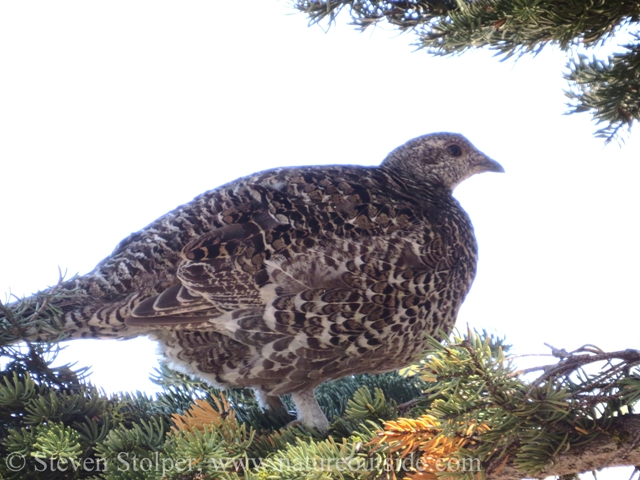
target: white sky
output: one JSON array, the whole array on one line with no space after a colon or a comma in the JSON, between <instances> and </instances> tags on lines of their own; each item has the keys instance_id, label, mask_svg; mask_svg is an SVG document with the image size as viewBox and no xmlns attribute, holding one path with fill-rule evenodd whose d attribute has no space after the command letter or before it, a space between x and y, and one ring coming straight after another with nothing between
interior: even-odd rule
<instances>
[{"instance_id":1,"label":"white sky","mask_svg":"<svg viewBox=\"0 0 640 480\"><path fill-rule=\"evenodd\" d=\"M342 24L325 33L279 1L250 0L234 2L144 0L0 2L0 204L2 208L0 291L24 295L56 283L58 266L72 274L89 272L121 239L202 192L254 171L284 165L350 163L377 164L395 147L417 135L437 131L458 131L506 168L507 173L478 175L457 188L456 195L474 221L480 248L479 274L458 320L463 329L466 323L504 335L519 353L546 353L544 341L569 350L591 342L605 349L639 348L638 300L640 263L638 222L640 163L640 137L637 130L621 148L591 137L595 129L588 116L565 116L564 53L548 50L534 58L501 63L484 51L451 58L432 58L410 46L413 37L379 29L361 34ZM72 342L62 359L93 366L93 382L110 391L149 389L148 375L157 363L149 340Z\"/></svg>"}]
</instances>

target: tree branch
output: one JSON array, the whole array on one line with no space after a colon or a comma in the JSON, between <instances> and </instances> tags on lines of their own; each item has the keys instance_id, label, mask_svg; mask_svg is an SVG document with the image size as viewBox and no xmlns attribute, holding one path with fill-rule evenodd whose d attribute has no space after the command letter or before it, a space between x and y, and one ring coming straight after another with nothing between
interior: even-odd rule
<instances>
[{"instance_id":1,"label":"tree branch","mask_svg":"<svg viewBox=\"0 0 640 480\"><path fill-rule=\"evenodd\" d=\"M583 445L577 445L559 454L540 472L534 477L541 478L582 473L605 468L620 466L633 466L640 465L640 415L626 415L616 419L608 429L607 433L603 433L593 440ZM516 465L514 459L510 459L504 466L490 465L487 469L487 480L512 480L532 477L531 472L522 472Z\"/></svg>"}]
</instances>

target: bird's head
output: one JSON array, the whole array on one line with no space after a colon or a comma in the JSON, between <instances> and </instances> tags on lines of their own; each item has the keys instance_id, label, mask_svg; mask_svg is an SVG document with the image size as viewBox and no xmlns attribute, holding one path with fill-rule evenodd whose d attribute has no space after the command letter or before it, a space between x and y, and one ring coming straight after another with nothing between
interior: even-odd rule
<instances>
[{"instance_id":1,"label":"bird's head","mask_svg":"<svg viewBox=\"0 0 640 480\"><path fill-rule=\"evenodd\" d=\"M452 133L433 133L414 138L391 152L382 163L381 168L391 170L406 181L415 184L419 184L425 181L441 184L451 192L460 183L474 174L486 172L505 172L501 165L478 150L463 135Z\"/></svg>"}]
</instances>

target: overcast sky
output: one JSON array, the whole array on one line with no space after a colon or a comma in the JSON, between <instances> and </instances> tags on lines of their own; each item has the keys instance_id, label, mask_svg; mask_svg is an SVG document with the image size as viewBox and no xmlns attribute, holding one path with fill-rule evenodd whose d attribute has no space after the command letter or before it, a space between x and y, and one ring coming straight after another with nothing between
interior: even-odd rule
<instances>
[{"instance_id":1,"label":"overcast sky","mask_svg":"<svg viewBox=\"0 0 640 480\"><path fill-rule=\"evenodd\" d=\"M0 292L25 295L56 283L59 267L71 274L89 272L121 239L198 194L253 171L285 165L320 164L378 164L390 150L416 136L434 131L458 131L506 168L506 174L480 174L462 184L454 193L473 220L481 249L477 279L457 322L504 335L518 353L547 353L544 342L570 350L590 342L606 349L639 348L638 300L640 263L638 222L640 159L640 130L629 136L623 148L592 137L595 127L588 116L565 116L564 53L549 49L536 57L500 63L486 50L451 58L432 58L410 46L414 37L380 29L359 33L342 24L326 33L286 6L286 1L245 0L240 10L236 2L137 0L0 2L0 204L2 208ZM93 382L109 391L149 389L148 375L157 362L151 342L143 340L72 342L63 359L94 367Z\"/></svg>"}]
</instances>

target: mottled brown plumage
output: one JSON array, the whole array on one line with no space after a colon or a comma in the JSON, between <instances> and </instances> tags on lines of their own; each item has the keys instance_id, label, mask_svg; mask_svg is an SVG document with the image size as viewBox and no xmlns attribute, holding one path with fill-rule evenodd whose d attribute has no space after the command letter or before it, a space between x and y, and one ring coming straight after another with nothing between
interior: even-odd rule
<instances>
[{"instance_id":1,"label":"mottled brown plumage","mask_svg":"<svg viewBox=\"0 0 640 480\"><path fill-rule=\"evenodd\" d=\"M80 290L77 304L64 307L66 328L71 338L124 338L148 333L155 338L174 367L222 387L251 387L265 407L279 404L276 396L292 392L300 420L309 425L324 428L328 425L313 396L314 388L324 381L358 373L378 373L405 367L426 348L424 335L450 330L475 275L477 248L470 220L451 194L456 185L475 173L504 170L458 134L440 133L415 138L390 153L380 167L338 166L280 168L256 173L203 194L124 240L93 272L65 285Z\"/></svg>"}]
</instances>

